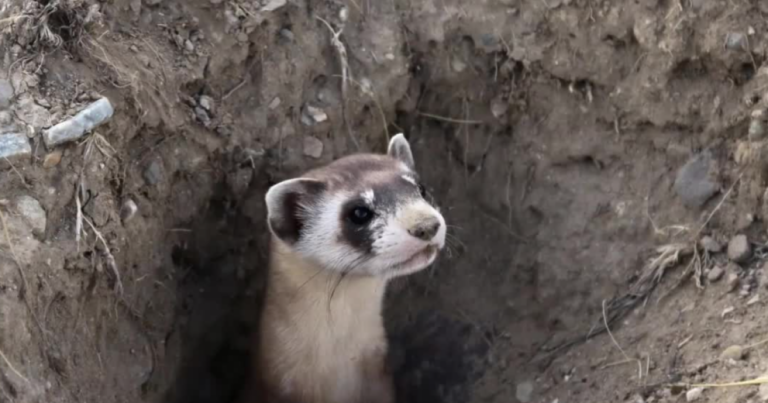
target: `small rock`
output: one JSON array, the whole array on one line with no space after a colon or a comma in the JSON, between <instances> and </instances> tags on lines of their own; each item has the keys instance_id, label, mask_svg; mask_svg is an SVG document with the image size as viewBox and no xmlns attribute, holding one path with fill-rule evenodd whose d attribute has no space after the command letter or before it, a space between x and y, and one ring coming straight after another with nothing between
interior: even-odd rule
<instances>
[{"instance_id":1,"label":"small rock","mask_svg":"<svg viewBox=\"0 0 768 403\"><path fill-rule=\"evenodd\" d=\"M688 390L686 393L686 401L688 402L692 402L697 400L701 397L703 393L703 389L701 388L695 388Z\"/></svg>"},{"instance_id":2,"label":"small rock","mask_svg":"<svg viewBox=\"0 0 768 403\"><path fill-rule=\"evenodd\" d=\"M722 250L722 245L716 240L710 236L704 236L699 243L702 248L708 252L713 253L720 253Z\"/></svg>"},{"instance_id":3,"label":"small rock","mask_svg":"<svg viewBox=\"0 0 768 403\"><path fill-rule=\"evenodd\" d=\"M531 401L532 395L534 388L533 383L529 382L523 382L516 385L516 397L519 402L524 403Z\"/></svg>"},{"instance_id":4,"label":"small rock","mask_svg":"<svg viewBox=\"0 0 768 403\"><path fill-rule=\"evenodd\" d=\"M62 158L62 151L56 150L46 155L44 159L43 166L45 169L49 169L58 165Z\"/></svg>"},{"instance_id":5,"label":"small rock","mask_svg":"<svg viewBox=\"0 0 768 403\"><path fill-rule=\"evenodd\" d=\"M318 139L312 136L305 136L303 142L303 151L305 155L316 159L321 157L323 150L324 146L322 142Z\"/></svg>"},{"instance_id":6,"label":"small rock","mask_svg":"<svg viewBox=\"0 0 768 403\"><path fill-rule=\"evenodd\" d=\"M275 97L270 103L269 106L268 104L269 109L273 110L277 108L281 104L281 100L279 97Z\"/></svg>"},{"instance_id":7,"label":"small rock","mask_svg":"<svg viewBox=\"0 0 768 403\"><path fill-rule=\"evenodd\" d=\"M152 161L145 171L143 173L143 177L148 185L155 185L161 181L163 175L163 171L162 167L158 161Z\"/></svg>"},{"instance_id":8,"label":"small rock","mask_svg":"<svg viewBox=\"0 0 768 403\"><path fill-rule=\"evenodd\" d=\"M322 109L309 105L307 105L304 110L301 120L303 124L309 126L326 121L328 118L326 113Z\"/></svg>"},{"instance_id":9,"label":"small rock","mask_svg":"<svg viewBox=\"0 0 768 403\"><path fill-rule=\"evenodd\" d=\"M736 360L742 360L745 356L745 351L743 347L739 345L733 345L726 348L719 356L720 360L727 360L731 359Z\"/></svg>"},{"instance_id":10,"label":"small rock","mask_svg":"<svg viewBox=\"0 0 768 403\"><path fill-rule=\"evenodd\" d=\"M196 118L206 127L209 127L211 124L211 119L208 113L202 106L197 106L194 110Z\"/></svg>"},{"instance_id":11,"label":"small rock","mask_svg":"<svg viewBox=\"0 0 768 403\"><path fill-rule=\"evenodd\" d=\"M733 291L738 287L739 283L739 278L738 274L734 273L729 273L727 278L728 292L732 292Z\"/></svg>"},{"instance_id":12,"label":"small rock","mask_svg":"<svg viewBox=\"0 0 768 403\"><path fill-rule=\"evenodd\" d=\"M687 206L697 208L702 206L719 190L719 185L710 177L710 173L713 163L711 153L705 152L694 157L685 164L678 172L674 185L675 190L680 197Z\"/></svg>"},{"instance_id":13,"label":"small rock","mask_svg":"<svg viewBox=\"0 0 768 403\"><path fill-rule=\"evenodd\" d=\"M734 50L741 51L747 49L747 41L746 37L743 33L734 32L726 34L725 47L730 50Z\"/></svg>"},{"instance_id":14,"label":"small rock","mask_svg":"<svg viewBox=\"0 0 768 403\"><path fill-rule=\"evenodd\" d=\"M199 105L207 111L212 112L214 107L214 101L212 97L206 95L202 95L199 99Z\"/></svg>"},{"instance_id":15,"label":"small rock","mask_svg":"<svg viewBox=\"0 0 768 403\"><path fill-rule=\"evenodd\" d=\"M495 118L500 119L507 113L508 104L500 97L496 97L491 102L491 112Z\"/></svg>"},{"instance_id":16,"label":"small rock","mask_svg":"<svg viewBox=\"0 0 768 403\"><path fill-rule=\"evenodd\" d=\"M751 119L748 131L748 139L751 141L758 141L763 139L765 135L765 110L759 109L752 112Z\"/></svg>"},{"instance_id":17,"label":"small rock","mask_svg":"<svg viewBox=\"0 0 768 403\"><path fill-rule=\"evenodd\" d=\"M295 37L292 31L284 28L279 31L279 35L286 40L290 42L293 42Z\"/></svg>"},{"instance_id":18,"label":"small rock","mask_svg":"<svg viewBox=\"0 0 768 403\"><path fill-rule=\"evenodd\" d=\"M747 34L750 36L754 36L756 33L755 27L749 26L747 30Z\"/></svg>"},{"instance_id":19,"label":"small rock","mask_svg":"<svg viewBox=\"0 0 768 403\"><path fill-rule=\"evenodd\" d=\"M54 126L43 132L43 136L45 144L49 149L61 144L79 139L84 135L110 119L114 112L113 107L108 98L102 98L91 104L83 110L71 118Z\"/></svg>"},{"instance_id":20,"label":"small rock","mask_svg":"<svg viewBox=\"0 0 768 403\"><path fill-rule=\"evenodd\" d=\"M16 209L23 218L26 223L36 232L41 234L45 232L47 222L46 213L45 211L37 200L27 195L18 197L15 201Z\"/></svg>"},{"instance_id":21,"label":"small rock","mask_svg":"<svg viewBox=\"0 0 768 403\"><path fill-rule=\"evenodd\" d=\"M723 310L721 314L721 318L724 318L735 311L735 309L733 306L729 306Z\"/></svg>"},{"instance_id":22,"label":"small rock","mask_svg":"<svg viewBox=\"0 0 768 403\"><path fill-rule=\"evenodd\" d=\"M195 48L194 44L188 39L184 41L184 46L186 51L190 52L194 52Z\"/></svg>"},{"instance_id":23,"label":"small rock","mask_svg":"<svg viewBox=\"0 0 768 403\"><path fill-rule=\"evenodd\" d=\"M31 155L32 151L29 141L26 135L22 133L10 133L6 134L0 135L0 160L17 158Z\"/></svg>"},{"instance_id":24,"label":"small rock","mask_svg":"<svg viewBox=\"0 0 768 403\"><path fill-rule=\"evenodd\" d=\"M138 211L138 207L135 202L131 199L126 199L122 205L120 211L120 216L123 223L126 223L132 219Z\"/></svg>"},{"instance_id":25,"label":"small rock","mask_svg":"<svg viewBox=\"0 0 768 403\"><path fill-rule=\"evenodd\" d=\"M727 254L729 259L734 262L738 263L742 263L749 259L752 251L746 235L740 234L741 235L734 236L729 242L727 250Z\"/></svg>"},{"instance_id":26,"label":"small rock","mask_svg":"<svg viewBox=\"0 0 768 403\"><path fill-rule=\"evenodd\" d=\"M266 4L259 10L262 12L270 12L278 9L286 5L287 1L288 0L270 0L266 2Z\"/></svg>"},{"instance_id":27,"label":"small rock","mask_svg":"<svg viewBox=\"0 0 768 403\"><path fill-rule=\"evenodd\" d=\"M454 72L460 73L464 71L467 67L466 63L457 57L454 57L451 61L451 66Z\"/></svg>"},{"instance_id":28,"label":"small rock","mask_svg":"<svg viewBox=\"0 0 768 403\"><path fill-rule=\"evenodd\" d=\"M239 32L236 37L238 41L243 43L248 42L249 38L247 34L244 32Z\"/></svg>"},{"instance_id":29,"label":"small rock","mask_svg":"<svg viewBox=\"0 0 768 403\"><path fill-rule=\"evenodd\" d=\"M749 306L751 306L759 303L760 301L760 296L758 295L756 295L751 298L751 299L747 301L746 305Z\"/></svg>"},{"instance_id":30,"label":"small rock","mask_svg":"<svg viewBox=\"0 0 768 403\"><path fill-rule=\"evenodd\" d=\"M724 272L723 268L719 266L714 266L710 271L707 276L708 280L711 282L716 282L721 279L724 273Z\"/></svg>"}]
</instances>

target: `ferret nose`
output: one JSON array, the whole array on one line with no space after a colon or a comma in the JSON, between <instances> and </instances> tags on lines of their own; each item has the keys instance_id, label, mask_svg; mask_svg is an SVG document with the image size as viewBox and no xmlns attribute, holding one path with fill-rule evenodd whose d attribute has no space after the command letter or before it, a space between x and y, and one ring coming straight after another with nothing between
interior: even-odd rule
<instances>
[{"instance_id":1,"label":"ferret nose","mask_svg":"<svg viewBox=\"0 0 768 403\"><path fill-rule=\"evenodd\" d=\"M417 238L422 240L427 241L431 240L437 233L440 228L440 221L435 217L428 217L412 227L408 232L413 236Z\"/></svg>"}]
</instances>

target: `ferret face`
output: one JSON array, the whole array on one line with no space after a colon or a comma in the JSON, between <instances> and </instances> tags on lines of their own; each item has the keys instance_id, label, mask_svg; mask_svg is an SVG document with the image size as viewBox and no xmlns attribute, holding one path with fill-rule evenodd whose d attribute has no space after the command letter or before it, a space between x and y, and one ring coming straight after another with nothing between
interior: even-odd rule
<instances>
[{"instance_id":1,"label":"ferret face","mask_svg":"<svg viewBox=\"0 0 768 403\"><path fill-rule=\"evenodd\" d=\"M391 140L387 155L354 155L340 159L322 168L309 172L302 177L281 182L271 187L266 196L269 225L273 235L303 257L316 263L325 269L345 274L359 274L390 278L409 274L421 270L433 262L445 243L446 223L441 213L425 199L425 192L414 169L414 163L410 145L400 133Z\"/></svg>"}]
</instances>

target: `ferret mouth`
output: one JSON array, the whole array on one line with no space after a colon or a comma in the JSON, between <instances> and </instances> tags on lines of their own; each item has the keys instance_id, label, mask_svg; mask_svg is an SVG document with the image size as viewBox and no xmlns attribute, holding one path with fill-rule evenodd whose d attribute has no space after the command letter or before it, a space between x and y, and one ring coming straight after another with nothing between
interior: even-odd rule
<instances>
[{"instance_id":1,"label":"ferret mouth","mask_svg":"<svg viewBox=\"0 0 768 403\"><path fill-rule=\"evenodd\" d=\"M414 272L428 266L435 258L439 250L439 248L435 245L429 245L402 262L392 267L392 271L393 271L399 274L406 274Z\"/></svg>"}]
</instances>

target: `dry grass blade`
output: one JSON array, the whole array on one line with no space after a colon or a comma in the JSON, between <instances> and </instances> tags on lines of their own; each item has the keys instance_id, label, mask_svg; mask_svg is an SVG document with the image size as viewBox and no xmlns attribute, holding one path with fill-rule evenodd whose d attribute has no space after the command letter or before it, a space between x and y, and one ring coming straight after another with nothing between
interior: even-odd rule
<instances>
[{"instance_id":1,"label":"dry grass blade","mask_svg":"<svg viewBox=\"0 0 768 403\"><path fill-rule=\"evenodd\" d=\"M26 383L30 383L30 381L25 377L12 365L10 361L1 349L0 352L0 358L2 358L5 363L9 368L11 372L12 372L18 377L25 381Z\"/></svg>"}]
</instances>

